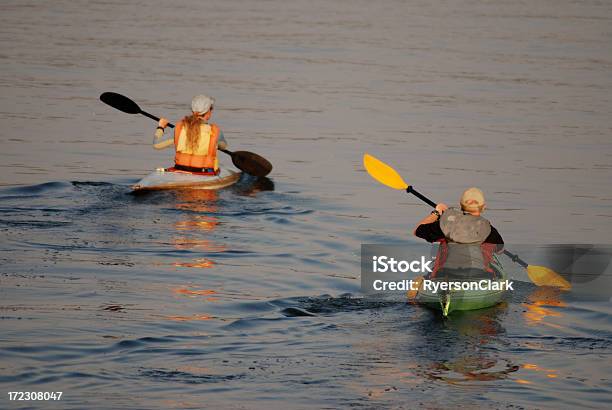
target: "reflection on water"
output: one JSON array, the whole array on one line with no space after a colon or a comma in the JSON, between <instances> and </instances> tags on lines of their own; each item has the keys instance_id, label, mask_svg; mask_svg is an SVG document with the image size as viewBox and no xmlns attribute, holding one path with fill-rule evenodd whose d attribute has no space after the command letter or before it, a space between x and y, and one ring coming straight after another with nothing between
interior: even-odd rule
<instances>
[{"instance_id":1,"label":"reflection on water","mask_svg":"<svg viewBox=\"0 0 612 410\"><path fill-rule=\"evenodd\" d=\"M198 249L203 251L212 252L222 252L227 249L226 245L213 243L212 241L205 239L198 239L181 236L176 236L174 240L173 244L175 248L181 250L194 249Z\"/></svg>"},{"instance_id":2,"label":"reflection on water","mask_svg":"<svg viewBox=\"0 0 612 410\"><path fill-rule=\"evenodd\" d=\"M437 363L433 365L431 371L427 372L427 376L435 380L440 380L450 384L455 384L469 382L479 382L506 379L510 373L516 372L520 367L504 359L498 359L492 360L485 355L477 355L475 356L466 356L451 362Z\"/></svg>"},{"instance_id":3,"label":"reflection on water","mask_svg":"<svg viewBox=\"0 0 612 410\"><path fill-rule=\"evenodd\" d=\"M543 368L536 364L535 364L526 363L521 366L525 369L531 371L544 373L548 378L554 379L559 377L559 371L555 369L545 368Z\"/></svg>"},{"instance_id":4,"label":"reflection on water","mask_svg":"<svg viewBox=\"0 0 612 410\"><path fill-rule=\"evenodd\" d=\"M201 259L197 259L192 262L175 262L174 261L173 266L179 267L200 268L211 268L215 265L213 261L208 259L200 258Z\"/></svg>"},{"instance_id":5,"label":"reflection on water","mask_svg":"<svg viewBox=\"0 0 612 410\"><path fill-rule=\"evenodd\" d=\"M211 269L216 267L215 256L231 249L228 245L218 240L214 233L221 223L221 218L217 215L219 211L219 191L198 189L190 190L177 190L170 193L172 199L171 204L178 212L179 218L172 224L176 233L168 232L173 237L172 244L176 250L189 250L188 256L202 254L208 257L197 257L187 260L173 262L172 267L185 268ZM245 175L233 191L242 196L254 196L259 192L275 190L273 182L267 178L254 178ZM175 294L190 298L194 298L207 303L219 301L222 296L222 292L212 289L191 289L192 279L183 285L185 286L173 289ZM181 322L211 320L217 317L207 314L196 314L188 316L180 315L165 316L168 320Z\"/></svg>"},{"instance_id":6,"label":"reflection on water","mask_svg":"<svg viewBox=\"0 0 612 410\"><path fill-rule=\"evenodd\" d=\"M205 296L210 295L218 293L217 292L211 289L199 290L193 290L189 289L179 288L180 289L175 289L175 291L174 292L179 294L186 295L194 297L201 296Z\"/></svg>"},{"instance_id":7,"label":"reflection on water","mask_svg":"<svg viewBox=\"0 0 612 410\"><path fill-rule=\"evenodd\" d=\"M200 315L184 316L168 316L166 317L168 320L181 322L190 321L205 321L213 319L213 317L208 315L198 314Z\"/></svg>"},{"instance_id":8,"label":"reflection on water","mask_svg":"<svg viewBox=\"0 0 612 410\"><path fill-rule=\"evenodd\" d=\"M224 243L216 242L210 234L216 229L220 222L220 218L216 214L218 210L219 191L215 190L193 189L186 189L162 193L172 198L172 205L182 217L174 222L174 227L178 235L174 235L172 242L175 248L179 250L195 250L206 254L221 253L229 249ZM275 190L273 181L265 177L256 178L244 175L239 184L233 187L233 192L242 196L254 196L260 192ZM208 269L215 266L214 258L201 258L185 261L174 261L171 265L175 267L198 268ZM160 193L153 192L137 195L155 195Z\"/></svg>"},{"instance_id":9,"label":"reflection on water","mask_svg":"<svg viewBox=\"0 0 612 410\"><path fill-rule=\"evenodd\" d=\"M511 359L501 357L498 353L493 353L488 348L489 344L496 344L499 338L505 331L502 324L507 307L506 302L490 308L477 311L456 312L452 319L438 319L438 329L434 332L427 328L421 335L438 357L432 356L432 360L423 371L424 375L429 378L446 382L450 384L496 380L506 378L509 374L517 371L519 366L513 363Z\"/></svg>"},{"instance_id":10,"label":"reflection on water","mask_svg":"<svg viewBox=\"0 0 612 410\"><path fill-rule=\"evenodd\" d=\"M560 309L568 306L562 299L563 291L554 287L537 287L529 295L526 302L521 305L525 308L524 315L527 324L531 326L538 326L543 325L553 327L561 327L559 325L546 321L546 318L551 317L562 318L564 313Z\"/></svg>"},{"instance_id":11,"label":"reflection on water","mask_svg":"<svg viewBox=\"0 0 612 410\"><path fill-rule=\"evenodd\" d=\"M231 187L231 188L236 194L244 196L256 196L258 193L268 191L274 191L275 187L274 182L270 178L264 177L253 177L248 175L244 175L239 184Z\"/></svg>"},{"instance_id":12,"label":"reflection on water","mask_svg":"<svg viewBox=\"0 0 612 410\"><path fill-rule=\"evenodd\" d=\"M215 214L217 210L218 190L193 190L181 190L174 192L174 206L177 211L186 211L180 213L182 219L178 219L174 224L174 228L180 236L175 235L173 240L174 248L181 250L196 250L205 253L213 253L224 252L227 248L224 244L216 243L210 239L208 234L214 231L219 223L219 219ZM211 258L197 258L189 261L175 261L171 264L176 267L197 268L207 269L216 266Z\"/></svg>"}]
</instances>

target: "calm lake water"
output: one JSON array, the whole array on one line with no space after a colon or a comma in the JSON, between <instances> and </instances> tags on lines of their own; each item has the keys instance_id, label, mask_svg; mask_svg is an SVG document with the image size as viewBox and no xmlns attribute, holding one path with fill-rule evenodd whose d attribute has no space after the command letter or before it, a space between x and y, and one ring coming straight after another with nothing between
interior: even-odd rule
<instances>
[{"instance_id":1,"label":"calm lake water","mask_svg":"<svg viewBox=\"0 0 612 410\"><path fill-rule=\"evenodd\" d=\"M393 165L415 187L435 200L454 204L466 186L480 186L488 197L488 216L509 244L595 243L609 246L612 221L612 3L605 1L306 1L7 1L0 4L0 139L0 408L383 408L606 408L612 399L612 309L609 302L586 299L521 282L506 304L441 320L434 312L397 300L368 299L360 293L359 252L362 243L417 242L409 233L429 209L415 198L376 184L363 170L361 156L367 151ZM218 192L201 191L132 195L128 186L157 167L171 164L172 152L150 149L155 122L141 116L129 116L98 102L103 91L116 91L132 97L146 110L176 121L188 112L193 94L207 93L217 98L214 116L232 147L264 154L276 167L267 180L243 177L238 185ZM63 391L62 402L9 402L9 391ZM503 265L518 278L526 276L506 258Z\"/></svg>"}]
</instances>

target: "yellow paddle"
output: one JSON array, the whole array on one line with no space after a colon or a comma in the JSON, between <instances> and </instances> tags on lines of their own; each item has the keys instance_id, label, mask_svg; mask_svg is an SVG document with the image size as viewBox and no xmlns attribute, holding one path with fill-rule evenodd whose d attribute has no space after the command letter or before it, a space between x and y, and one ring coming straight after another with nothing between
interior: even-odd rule
<instances>
[{"instance_id":1,"label":"yellow paddle","mask_svg":"<svg viewBox=\"0 0 612 410\"><path fill-rule=\"evenodd\" d=\"M517 255L505 250L503 252L515 262L527 270L528 275L532 282L538 286L552 286L560 288L562 290L570 290L572 286L570 283L557 273L551 269L543 266L529 265Z\"/></svg>"},{"instance_id":2,"label":"yellow paddle","mask_svg":"<svg viewBox=\"0 0 612 410\"><path fill-rule=\"evenodd\" d=\"M418 276L412 281L417 285L413 286L416 287L416 290L411 289L407 291L407 298L410 300L414 300L420 291L421 291L423 283L423 276Z\"/></svg>"},{"instance_id":3,"label":"yellow paddle","mask_svg":"<svg viewBox=\"0 0 612 410\"><path fill-rule=\"evenodd\" d=\"M363 159L365 168L372 178L385 185L397 190L404 190L408 193L411 193L431 206L435 208L437 204L432 201L415 190L412 186L407 184L399 174L391 167L373 156L366 153ZM530 279L536 286L552 286L567 290L571 289L571 284L557 273L551 269L546 267L529 265L517 255L505 250L504 253L521 266L526 269Z\"/></svg>"}]
</instances>

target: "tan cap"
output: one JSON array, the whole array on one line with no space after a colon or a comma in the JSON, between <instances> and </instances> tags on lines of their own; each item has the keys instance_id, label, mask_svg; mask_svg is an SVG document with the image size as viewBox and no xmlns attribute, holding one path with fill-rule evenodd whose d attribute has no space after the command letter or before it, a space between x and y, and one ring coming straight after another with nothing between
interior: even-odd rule
<instances>
[{"instance_id":1,"label":"tan cap","mask_svg":"<svg viewBox=\"0 0 612 410\"><path fill-rule=\"evenodd\" d=\"M467 211L479 210L483 206L485 205L485 200L483 192L479 189L475 187L472 187L465 190L461 197L460 204L463 209Z\"/></svg>"}]
</instances>

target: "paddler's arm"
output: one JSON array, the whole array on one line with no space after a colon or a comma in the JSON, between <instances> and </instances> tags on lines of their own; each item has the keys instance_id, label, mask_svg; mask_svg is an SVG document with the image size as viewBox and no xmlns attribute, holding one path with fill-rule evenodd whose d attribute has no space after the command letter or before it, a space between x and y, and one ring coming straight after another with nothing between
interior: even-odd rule
<instances>
[{"instance_id":1,"label":"paddler's arm","mask_svg":"<svg viewBox=\"0 0 612 410\"><path fill-rule=\"evenodd\" d=\"M228 144L225 138L222 130L218 128L219 130L219 135L217 143L217 147L220 149L226 149L228 148Z\"/></svg>"},{"instance_id":2,"label":"paddler's arm","mask_svg":"<svg viewBox=\"0 0 612 410\"><path fill-rule=\"evenodd\" d=\"M448 208L448 206L442 203L437 205L435 210L417 224L413 232L414 235L418 237L426 240L429 242L435 242L445 237L439 225L439 215L441 216ZM438 214L435 213L436 210Z\"/></svg>"},{"instance_id":3,"label":"paddler's arm","mask_svg":"<svg viewBox=\"0 0 612 410\"><path fill-rule=\"evenodd\" d=\"M165 128L168 124L168 120L164 118L160 118L155 134L153 143L153 147L158 150L164 149L170 146L174 145L174 139L169 139L162 141L161 140L164 134Z\"/></svg>"},{"instance_id":4,"label":"paddler's arm","mask_svg":"<svg viewBox=\"0 0 612 410\"><path fill-rule=\"evenodd\" d=\"M491 231L487 238L486 238L484 242L497 245L496 248L496 253L500 253L503 251L504 247L504 243L503 239L497 230L497 229L492 226L491 227Z\"/></svg>"},{"instance_id":5,"label":"paddler's arm","mask_svg":"<svg viewBox=\"0 0 612 410\"><path fill-rule=\"evenodd\" d=\"M217 139L217 148L222 149L227 149L227 142L223 133L217 124L210 124L211 127L214 133L215 131L219 136Z\"/></svg>"},{"instance_id":6,"label":"paddler's arm","mask_svg":"<svg viewBox=\"0 0 612 410\"><path fill-rule=\"evenodd\" d=\"M183 122L181 119L176 125L174 129L174 145L178 147L179 139L180 135L182 131L183 126Z\"/></svg>"}]
</instances>

